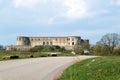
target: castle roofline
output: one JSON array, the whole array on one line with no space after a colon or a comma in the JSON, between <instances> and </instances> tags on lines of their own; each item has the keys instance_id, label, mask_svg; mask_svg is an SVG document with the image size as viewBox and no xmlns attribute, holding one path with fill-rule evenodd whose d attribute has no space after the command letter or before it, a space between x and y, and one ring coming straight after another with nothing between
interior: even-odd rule
<instances>
[{"instance_id":1,"label":"castle roofline","mask_svg":"<svg viewBox=\"0 0 120 80\"><path fill-rule=\"evenodd\" d=\"M79 36L62 36L64 37L57 36L51 37L50 36L46 37L48 36L44 37L42 36L38 37L34 37L22 36L16 36L19 38L62 38L75 37L81 37Z\"/></svg>"}]
</instances>

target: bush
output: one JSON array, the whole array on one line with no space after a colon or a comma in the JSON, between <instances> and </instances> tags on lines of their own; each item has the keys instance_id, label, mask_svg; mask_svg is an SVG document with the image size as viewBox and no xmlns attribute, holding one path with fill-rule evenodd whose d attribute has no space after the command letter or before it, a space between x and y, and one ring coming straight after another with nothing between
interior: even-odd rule
<instances>
[{"instance_id":1,"label":"bush","mask_svg":"<svg viewBox=\"0 0 120 80\"><path fill-rule=\"evenodd\" d=\"M113 55L120 55L120 48L116 49L115 49L113 53Z\"/></svg>"},{"instance_id":2,"label":"bush","mask_svg":"<svg viewBox=\"0 0 120 80\"><path fill-rule=\"evenodd\" d=\"M41 52L40 57L47 57L49 55L46 53L42 53Z\"/></svg>"},{"instance_id":3,"label":"bush","mask_svg":"<svg viewBox=\"0 0 120 80\"><path fill-rule=\"evenodd\" d=\"M20 56L13 55L9 57L11 58L9 59L18 59L19 57Z\"/></svg>"},{"instance_id":4,"label":"bush","mask_svg":"<svg viewBox=\"0 0 120 80\"><path fill-rule=\"evenodd\" d=\"M65 51L65 48L62 48L58 46L52 46L46 45L44 46L36 46L30 49L29 51L32 52L61 52Z\"/></svg>"},{"instance_id":5,"label":"bush","mask_svg":"<svg viewBox=\"0 0 120 80\"><path fill-rule=\"evenodd\" d=\"M35 56L31 55L30 54L30 58L33 58Z\"/></svg>"},{"instance_id":6,"label":"bush","mask_svg":"<svg viewBox=\"0 0 120 80\"><path fill-rule=\"evenodd\" d=\"M57 54L52 54L52 56L57 56Z\"/></svg>"},{"instance_id":7,"label":"bush","mask_svg":"<svg viewBox=\"0 0 120 80\"><path fill-rule=\"evenodd\" d=\"M67 51L63 51L60 55L61 56L75 56L75 54L73 54L71 50L65 50Z\"/></svg>"}]
</instances>

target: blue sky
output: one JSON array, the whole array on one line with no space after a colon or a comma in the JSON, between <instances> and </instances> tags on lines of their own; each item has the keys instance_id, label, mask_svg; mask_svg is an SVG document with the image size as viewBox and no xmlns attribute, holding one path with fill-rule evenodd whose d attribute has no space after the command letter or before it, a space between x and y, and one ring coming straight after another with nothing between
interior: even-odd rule
<instances>
[{"instance_id":1,"label":"blue sky","mask_svg":"<svg viewBox=\"0 0 120 80\"><path fill-rule=\"evenodd\" d=\"M0 0L0 44L5 45L11 45L11 44L15 45L16 43L16 37L19 36L38 36L36 37L43 36L80 36L84 39L89 39L91 44L95 44L98 40L99 41L102 36L107 33L120 33L120 0Z\"/></svg>"}]
</instances>

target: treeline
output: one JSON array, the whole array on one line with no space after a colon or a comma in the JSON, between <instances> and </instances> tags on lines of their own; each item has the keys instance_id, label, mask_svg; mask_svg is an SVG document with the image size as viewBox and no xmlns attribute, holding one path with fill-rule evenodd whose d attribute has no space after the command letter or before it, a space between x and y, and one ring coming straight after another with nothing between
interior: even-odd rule
<instances>
[{"instance_id":1,"label":"treeline","mask_svg":"<svg viewBox=\"0 0 120 80\"><path fill-rule=\"evenodd\" d=\"M97 45L92 46L90 49L92 54L97 55L120 55L120 35L116 33L107 33L109 34L105 34L96 44Z\"/></svg>"}]
</instances>

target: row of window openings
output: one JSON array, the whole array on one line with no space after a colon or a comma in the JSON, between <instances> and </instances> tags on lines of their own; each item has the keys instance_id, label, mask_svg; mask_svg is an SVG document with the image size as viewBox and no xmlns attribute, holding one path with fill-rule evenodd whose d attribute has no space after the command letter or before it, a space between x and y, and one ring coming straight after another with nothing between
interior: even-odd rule
<instances>
[{"instance_id":1,"label":"row of window openings","mask_svg":"<svg viewBox=\"0 0 120 80\"><path fill-rule=\"evenodd\" d=\"M51 42L43 42L43 45L53 45L53 43ZM72 45L75 45L74 41L73 43L72 41ZM68 43L69 45L71 44L69 43Z\"/></svg>"},{"instance_id":2,"label":"row of window openings","mask_svg":"<svg viewBox=\"0 0 120 80\"><path fill-rule=\"evenodd\" d=\"M52 45L52 42L43 42L43 45Z\"/></svg>"},{"instance_id":3,"label":"row of window openings","mask_svg":"<svg viewBox=\"0 0 120 80\"><path fill-rule=\"evenodd\" d=\"M62 39L56 39L56 41L70 41L67 39L68 40ZM35 40L36 41L40 41L40 39L31 39L31 41ZM46 40L48 39L44 39L42 40ZM71 40L74 41L74 39Z\"/></svg>"},{"instance_id":4,"label":"row of window openings","mask_svg":"<svg viewBox=\"0 0 120 80\"><path fill-rule=\"evenodd\" d=\"M58 40L61 41L63 40L66 41L66 39L56 39L57 42ZM30 39L32 41L35 40L36 42L37 40L40 41L40 39ZM23 40L23 39L18 39L18 40ZM68 42L70 39L67 39ZM46 39L42 39L42 40L46 40ZM71 40L74 41L74 39ZM25 40L25 39L24 40Z\"/></svg>"},{"instance_id":5,"label":"row of window openings","mask_svg":"<svg viewBox=\"0 0 120 80\"><path fill-rule=\"evenodd\" d=\"M72 41L72 45L75 45L74 41L73 43ZM68 43L69 45L71 44L69 43Z\"/></svg>"}]
</instances>

